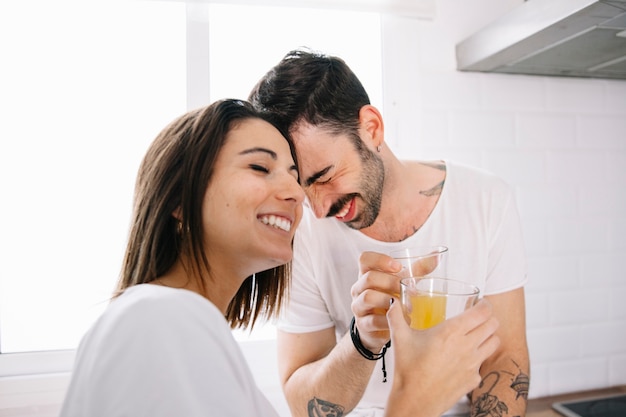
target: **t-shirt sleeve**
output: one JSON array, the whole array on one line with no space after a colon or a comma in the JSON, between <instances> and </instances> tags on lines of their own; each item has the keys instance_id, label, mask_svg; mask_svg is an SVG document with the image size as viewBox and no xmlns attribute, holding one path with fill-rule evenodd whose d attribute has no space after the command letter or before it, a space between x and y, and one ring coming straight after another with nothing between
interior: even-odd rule
<instances>
[{"instance_id":1,"label":"t-shirt sleeve","mask_svg":"<svg viewBox=\"0 0 626 417\"><path fill-rule=\"evenodd\" d=\"M500 221L495 221L492 226L494 230L490 230L491 239L488 250L489 252L488 259L486 284L484 292L487 296L512 290L523 286L527 281L527 269L524 243L520 219L513 191L507 185L506 192L502 197L502 207L500 215L494 217Z\"/></svg>"},{"instance_id":2,"label":"t-shirt sleeve","mask_svg":"<svg viewBox=\"0 0 626 417\"><path fill-rule=\"evenodd\" d=\"M316 276L324 270L315 262L324 262L316 246L322 243L315 238L310 224L305 217L299 227L294 240L294 255L292 265L292 278L288 300L277 323L278 330L293 333L302 333L313 332L333 327L334 323L320 290L318 282L322 277Z\"/></svg>"}]
</instances>

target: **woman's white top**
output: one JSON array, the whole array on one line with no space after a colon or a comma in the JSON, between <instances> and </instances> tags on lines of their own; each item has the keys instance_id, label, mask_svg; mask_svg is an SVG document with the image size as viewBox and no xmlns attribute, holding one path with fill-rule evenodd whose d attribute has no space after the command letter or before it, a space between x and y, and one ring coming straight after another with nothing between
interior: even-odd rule
<instances>
[{"instance_id":1,"label":"woman's white top","mask_svg":"<svg viewBox=\"0 0 626 417\"><path fill-rule=\"evenodd\" d=\"M136 417L183 416L187 417L228 416L278 416L274 409L257 387L246 361L223 315L210 301L191 291L147 284L131 287L111 303L103 314L86 334L80 344L71 381L60 417Z\"/></svg>"}]
</instances>

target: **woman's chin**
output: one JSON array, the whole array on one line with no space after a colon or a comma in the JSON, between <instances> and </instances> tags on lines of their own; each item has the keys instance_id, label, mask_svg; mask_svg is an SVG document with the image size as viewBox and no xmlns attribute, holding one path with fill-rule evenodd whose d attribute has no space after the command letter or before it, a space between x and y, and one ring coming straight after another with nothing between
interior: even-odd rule
<instances>
[{"instance_id":1,"label":"woman's chin","mask_svg":"<svg viewBox=\"0 0 626 417\"><path fill-rule=\"evenodd\" d=\"M293 258L293 252L290 248L290 250L283 253L277 254L272 258L273 264L271 268L280 266L289 263Z\"/></svg>"}]
</instances>

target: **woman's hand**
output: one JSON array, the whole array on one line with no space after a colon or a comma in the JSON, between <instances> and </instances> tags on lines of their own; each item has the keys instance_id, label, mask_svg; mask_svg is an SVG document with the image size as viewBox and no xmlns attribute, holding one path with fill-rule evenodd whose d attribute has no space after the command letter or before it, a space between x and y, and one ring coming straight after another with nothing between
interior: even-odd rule
<instances>
[{"instance_id":1,"label":"woman's hand","mask_svg":"<svg viewBox=\"0 0 626 417\"><path fill-rule=\"evenodd\" d=\"M438 417L479 384L481 379L479 369L484 360L494 353L500 342L495 333L499 323L492 315L491 306L488 301L483 299L462 314L426 330L415 330L410 328L403 313L401 303L396 299L387 313L395 359L393 388L387 404L386 415L396 417L405 416Z\"/></svg>"}]
</instances>

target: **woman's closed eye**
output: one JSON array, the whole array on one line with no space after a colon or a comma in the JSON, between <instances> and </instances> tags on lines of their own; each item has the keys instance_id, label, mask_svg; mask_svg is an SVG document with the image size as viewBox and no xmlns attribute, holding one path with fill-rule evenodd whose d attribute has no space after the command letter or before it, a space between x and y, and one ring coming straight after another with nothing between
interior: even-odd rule
<instances>
[{"instance_id":1,"label":"woman's closed eye","mask_svg":"<svg viewBox=\"0 0 626 417\"><path fill-rule=\"evenodd\" d=\"M264 166L256 164L250 164L249 167L253 170L265 173L269 173L270 172L269 169Z\"/></svg>"}]
</instances>

